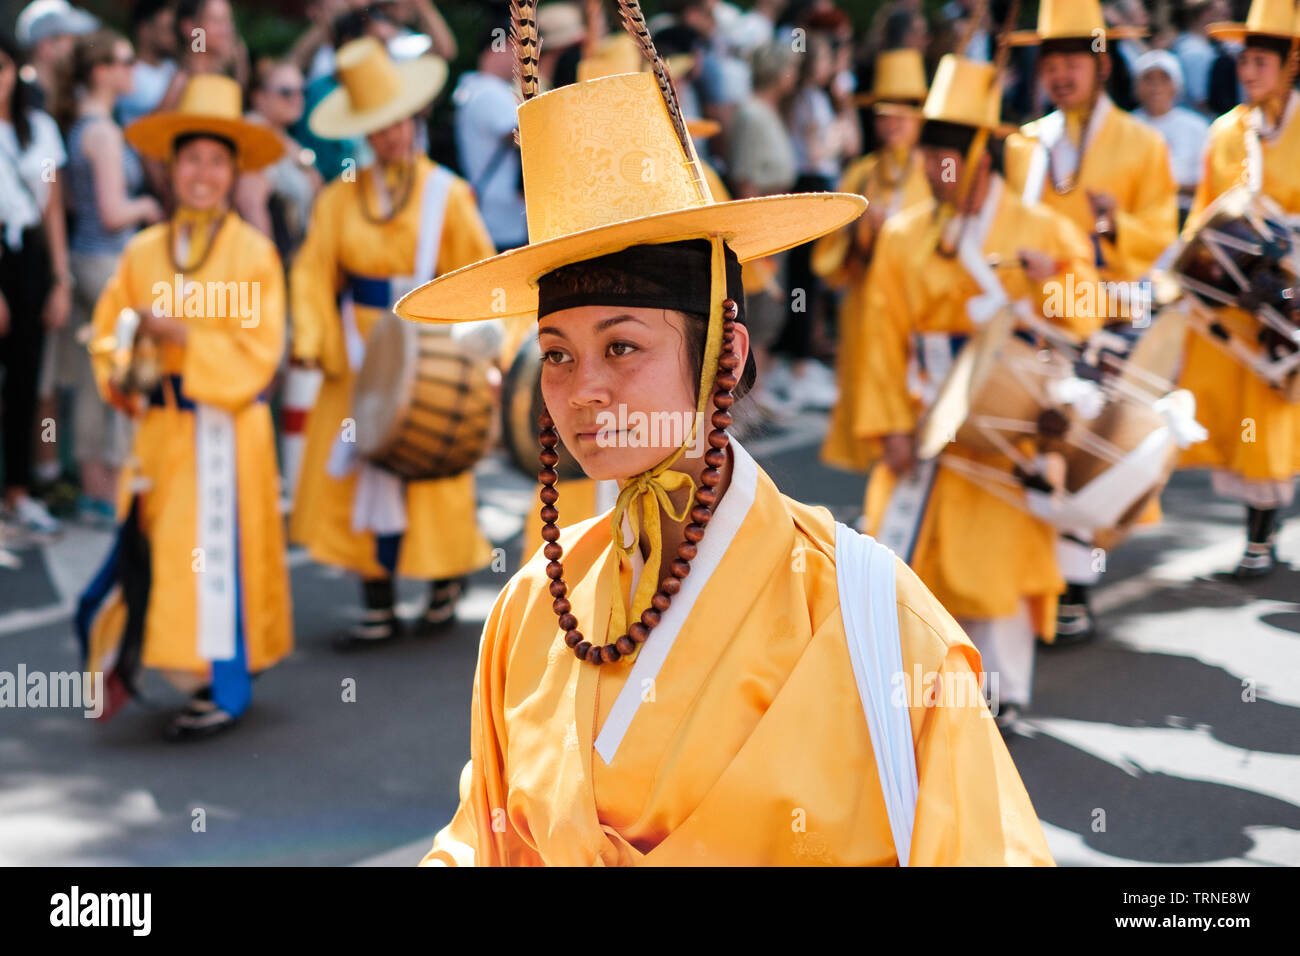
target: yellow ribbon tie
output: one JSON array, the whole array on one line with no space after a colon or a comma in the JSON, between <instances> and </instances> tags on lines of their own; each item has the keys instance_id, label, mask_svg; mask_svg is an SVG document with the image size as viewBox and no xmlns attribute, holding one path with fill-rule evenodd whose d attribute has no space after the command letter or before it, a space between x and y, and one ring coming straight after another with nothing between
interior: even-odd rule
<instances>
[{"instance_id":1,"label":"yellow ribbon tie","mask_svg":"<svg viewBox=\"0 0 1300 956\"><path fill-rule=\"evenodd\" d=\"M183 232L188 236L188 251L185 262L181 263L183 270L193 269L202 262L208 250L213 234L212 226L217 219L224 215L225 210L220 208L205 210L200 210L182 206L177 208L173 216L173 223L179 234Z\"/></svg>"},{"instance_id":2,"label":"yellow ribbon tie","mask_svg":"<svg viewBox=\"0 0 1300 956\"><path fill-rule=\"evenodd\" d=\"M648 606L659 585L663 546L660 509L674 522L684 522L695 502L694 490L679 509L674 506L670 495L684 488L693 488L693 479L688 473L669 470L693 443L703 415L711 402L722 340L722 300L726 287L724 243L721 238L711 237L711 287L709 320L695 416L687 439L674 453L657 466L630 479L622 487L610 518L620 571L629 566L634 549L638 548L643 521L650 551L630 605L635 617L625 607L621 585L615 589L608 641L617 640ZM624 543L622 524L626 515L632 532L630 543ZM635 658L635 652L624 658Z\"/></svg>"}]
</instances>

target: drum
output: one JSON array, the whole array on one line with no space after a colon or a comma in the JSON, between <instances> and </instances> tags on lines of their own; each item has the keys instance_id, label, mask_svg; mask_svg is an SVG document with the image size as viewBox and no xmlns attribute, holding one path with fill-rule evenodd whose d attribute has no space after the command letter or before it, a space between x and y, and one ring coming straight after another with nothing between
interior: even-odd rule
<instances>
[{"instance_id":1,"label":"drum","mask_svg":"<svg viewBox=\"0 0 1300 956\"><path fill-rule=\"evenodd\" d=\"M940 457L941 462L1000 497L1064 531L1081 535L1104 535L1109 544L1117 543L1168 479L1176 459L1179 442L1174 422L1191 419L1192 396L1184 391L1158 395L1131 385L1125 375L1126 360L1108 356L1105 365L1089 365L1087 346L1072 347L1062 340L1043 348L1013 333L1014 317L1004 312L985 325L958 355L919 431L918 458ZM967 454L943 454L950 441Z\"/></svg>"},{"instance_id":2,"label":"drum","mask_svg":"<svg viewBox=\"0 0 1300 956\"><path fill-rule=\"evenodd\" d=\"M534 478L539 470L538 418L543 406L540 384L542 354L535 336L529 335L521 345L504 379L502 390L501 413L501 429L505 445L512 461L524 474ZM561 442L555 447L561 458L555 468L561 480L584 478L584 472Z\"/></svg>"},{"instance_id":3,"label":"drum","mask_svg":"<svg viewBox=\"0 0 1300 956\"><path fill-rule=\"evenodd\" d=\"M353 405L358 451L372 462L410 481L451 478L473 467L484 456L490 443L495 401L489 375L490 365L442 328L406 321L391 313L378 320L367 338L365 357L355 383Z\"/></svg>"},{"instance_id":4,"label":"drum","mask_svg":"<svg viewBox=\"0 0 1300 956\"><path fill-rule=\"evenodd\" d=\"M1300 400L1300 263L1300 231L1288 221L1282 209L1267 196L1253 195L1243 186L1237 186L1208 206L1171 267L1175 279L1192 301L1190 325L1292 401Z\"/></svg>"}]
</instances>

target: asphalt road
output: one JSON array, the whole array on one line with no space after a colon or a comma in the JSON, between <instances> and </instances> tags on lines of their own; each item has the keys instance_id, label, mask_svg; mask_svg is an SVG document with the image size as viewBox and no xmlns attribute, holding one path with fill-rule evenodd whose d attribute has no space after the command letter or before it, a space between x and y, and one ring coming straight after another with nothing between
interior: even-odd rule
<instances>
[{"instance_id":1,"label":"asphalt road","mask_svg":"<svg viewBox=\"0 0 1300 956\"><path fill-rule=\"evenodd\" d=\"M491 461L480 478L481 518L508 558L508 570L477 575L456 629L434 638L407 637L397 645L344 656L333 649L329 638L352 619L357 599L354 581L294 556L292 569L296 641L292 657L257 680L252 706L237 731L189 747L167 744L160 732L180 698L156 678L146 684L149 705L133 704L110 722L94 722L69 709L0 709L0 864L410 864L455 810L457 774L467 757L471 681L482 618L518 561L520 516L533 502L531 483ZM1213 577L1234 564L1243 540L1239 508L1214 499L1204 474L1177 474L1166 494L1164 524L1144 530L1111 555L1098 597L1105 634L1094 646L1039 653L1034 706L1009 746L1060 863L1079 865L1300 865L1300 572L1286 566L1265 582L1244 586ZM73 529L56 543L14 549L17 568L0 566L0 671L62 671L80 666L67 615L70 600L106 547L106 534ZM781 488L799 499L827 505L843 521L857 518L863 479L820 467L816 453L823 420L811 419L748 444ZM1281 554L1300 565L1300 520L1293 514L1281 540ZM414 607L423 589L408 582L402 593ZM355 680L355 702L344 701L343 685Z\"/></svg>"}]
</instances>

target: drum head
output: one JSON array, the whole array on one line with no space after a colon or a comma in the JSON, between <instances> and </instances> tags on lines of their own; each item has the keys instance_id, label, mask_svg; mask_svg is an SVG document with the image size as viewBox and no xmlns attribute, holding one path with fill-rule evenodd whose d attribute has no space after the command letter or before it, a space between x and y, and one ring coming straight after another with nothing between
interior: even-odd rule
<instances>
[{"instance_id":1,"label":"drum head","mask_svg":"<svg viewBox=\"0 0 1300 956\"><path fill-rule=\"evenodd\" d=\"M1188 326L1186 313L1181 307L1169 307L1159 312L1148 328L1141 333L1120 372L1120 378L1158 397L1172 389L1182 363Z\"/></svg>"},{"instance_id":2,"label":"drum head","mask_svg":"<svg viewBox=\"0 0 1300 956\"><path fill-rule=\"evenodd\" d=\"M538 419L543 407L540 383L542 353L534 335L529 335L521 345L503 382L501 403L502 433L507 450L516 467L529 476L535 476L539 469ZM561 442L555 447L561 457L555 469L561 479L575 479L585 477L583 471Z\"/></svg>"},{"instance_id":3,"label":"drum head","mask_svg":"<svg viewBox=\"0 0 1300 956\"><path fill-rule=\"evenodd\" d=\"M918 427L917 457L922 460L929 460L941 454L970 414L973 401L995 364L1000 349L1010 336L1014 321L1013 312L1003 309L976 332L957 356L933 403Z\"/></svg>"},{"instance_id":4,"label":"drum head","mask_svg":"<svg viewBox=\"0 0 1300 956\"><path fill-rule=\"evenodd\" d=\"M401 415L410 402L418 344L419 327L390 312L377 321L367 337L364 361L355 380L353 405L358 451L367 458L378 455L396 439L401 427Z\"/></svg>"}]
</instances>

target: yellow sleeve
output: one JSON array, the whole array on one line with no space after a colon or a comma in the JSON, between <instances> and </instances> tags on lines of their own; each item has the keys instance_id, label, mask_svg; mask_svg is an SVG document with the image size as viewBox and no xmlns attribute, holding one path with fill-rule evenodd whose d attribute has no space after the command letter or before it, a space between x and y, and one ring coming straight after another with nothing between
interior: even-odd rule
<instances>
[{"instance_id":1,"label":"yellow sleeve","mask_svg":"<svg viewBox=\"0 0 1300 956\"><path fill-rule=\"evenodd\" d=\"M846 264L851 250L854 231L860 226L857 218L847 225L816 240L813 245L811 255L811 270L832 287L841 290L849 281L852 273ZM837 192L862 194L876 162L873 154L853 164L843 173L837 187Z\"/></svg>"},{"instance_id":2,"label":"yellow sleeve","mask_svg":"<svg viewBox=\"0 0 1300 956\"><path fill-rule=\"evenodd\" d=\"M496 254L495 247L479 213L472 191L464 180L457 178L453 183L448 193L445 223L441 238L437 263L437 274L442 275L490 257Z\"/></svg>"},{"instance_id":3,"label":"yellow sleeve","mask_svg":"<svg viewBox=\"0 0 1300 956\"><path fill-rule=\"evenodd\" d=\"M1120 203L1115 216L1116 241L1102 240L1103 254L1116 273L1129 280L1134 280L1144 275L1164 250L1176 240L1178 227L1177 184L1172 175L1167 146L1159 136L1151 136L1143 153L1140 176L1136 184L1130 204Z\"/></svg>"},{"instance_id":4,"label":"yellow sleeve","mask_svg":"<svg viewBox=\"0 0 1300 956\"><path fill-rule=\"evenodd\" d=\"M432 847L419 865L472 866L504 865L512 859L510 848L519 844L520 839L510 822L506 808L504 716L504 683L513 617L510 612L511 600L516 590L516 577L499 595L485 624L476 667L471 707L471 758L462 771L459 784L459 805L450 823L437 833Z\"/></svg>"},{"instance_id":5,"label":"yellow sleeve","mask_svg":"<svg viewBox=\"0 0 1300 956\"><path fill-rule=\"evenodd\" d=\"M907 367L910 351L911 311L903 284L907 267L903 235L885 227L865 279L864 314L845 318L862 323L859 354L853 357L852 366L860 377L856 407L852 413L856 436L865 440L897 433L911 433L916 423L914 405L907 388Z\"/></svg>"},{"instance_id":6,"label":"yellow sleeve","mask_svg":"<svg viewBox=\"0 0 1300 956\"><path fill-rule=\"evenodd\" d=\"M1198 220L1205 209L1216 197L1214 191L1215 171L1213 165L1213 151L1214 141L1212 128L1210 137L1207 141L1202 162L1202 174L1195 190L1187 218L1184 225L1184 238L1189 238L1199 224Z\"/></svg>"},{"instance_id":7,"label":"yellow sleeve","mask_svg":"<svg viewBox=\"0 0 1300 956\"><path fill-rule=\"evenodd\" d=\"M246 245L232 261L239 264L238 272L221 281L247 283L250 290L251 313L247 318L230 308L226 316L204 320L189 325L182 372L184 391L196 401L234 412L253 402L273 378L284 348L285 312L285 292L282 266L276 248L252 227L244 226L248 235L240 239Z\"/></svg>"},{"instance_id":8,"label":"yellow sleeve","mask_svg":"<svg viewBox=\"0 0 1300 956\"><path fill-rule=\"evenodd\" d=\"M338 195L341 186L332 183L319 194L313 205L308 229L303 243L296 255L290 272L290 291L292 306L292 355L296 360L321 362L323 368L332 361L331 350L326 348L326 340L330 330L342 327L337 305L340 280L338 240L340 236ZM343 368L325 368L327 374L336 375L342 373Z\"/></svg>"},{"instance_id":9,"label":"yellow sleeve","mask_svg":"<svg viewBox=\"0 0 1300 956\"><path fill-rule=\"evenodd\" d=\"M910 857L910 866L957 866L1055 865L1031 800L980 692L981 663L979 653L959 626L900 560L898 564L899 618L905 668L922 661L922 670L937 674L932 698L911 705L919 786Z\"/></svg>"}]
</instances>

